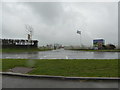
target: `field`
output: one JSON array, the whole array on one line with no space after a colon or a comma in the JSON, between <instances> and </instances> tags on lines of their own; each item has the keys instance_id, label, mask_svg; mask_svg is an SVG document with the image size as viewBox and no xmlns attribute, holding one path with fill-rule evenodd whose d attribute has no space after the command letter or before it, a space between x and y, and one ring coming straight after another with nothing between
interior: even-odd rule
<instances>
[{"instance_id":1,"label":"field","mask_svg":"<svg viewBox=\"0 0 120 90\"><path fill-rule=\"evenodd\" d=\"M33 60L35 59L28 60L30 59L4 59L2 60L0 60L0 62L2 61L2 71L4 72L8 70L9 69L16 67L30 67L35 68L30 72L27 74L42 75L48 75L63 76L67 76L84 77L118 77L118 59L96 59L98 60L92 59L73 59L75 60L71 59L43 59L45 60L37 59Z\"/></svg>"}]
</instances>

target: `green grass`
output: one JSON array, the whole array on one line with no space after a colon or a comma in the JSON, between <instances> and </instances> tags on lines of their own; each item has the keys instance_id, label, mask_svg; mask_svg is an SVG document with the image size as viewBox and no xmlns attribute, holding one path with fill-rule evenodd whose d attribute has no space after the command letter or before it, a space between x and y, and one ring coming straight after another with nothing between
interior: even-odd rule
<instances>
[{"instance_id":1,"label":"green grass","mask_svg":"<svg viewBox=\"0 0 120 90\"><path fill-rule=\"evenodd\" d=\"M5 52L10 53L14 53L18 52L16 53L21 52L29 52L42 51L47 51L52 49L44 48L29 48L31 49L23 48L3 48L5 49L0 49L0 52L5 53ZM86 49L68 49L70 50L83 51L91 51L95 52L93 51L102 52L120 52L120 49L108 50L100 50Z\"/></svg>"},{"instance_id":2,"label":"green grass","mask_svg":"<svg viewBox=\"0 0 120 90\"><path fill-rule=\"evenodd\" d=\"M88 59L72 60L67 60L63 59L59 60L60 59L55 60L49 59L51 60L46 59L48 60L43 60L35 59L37 60L20 59L3 59L2 62L2 69L3 71L7 71L9 69L16 67L34 67L34 69L30 72L27 74L43 75L47 75L64 76L69 76L86 77L118 77L118 61L117 59L103 60Z\"/></svg>"},{"instance_id":3,"label":"green grass","mask_svg":"<svg viewBox=\"0 0 120 90\"><path fill-rule=\"evenodd\" d=\"M0 58L0 71L2 71L2 60Z\"/></svg>"},{"instance_id":4,"label":"green grass","mask_svg":"<svg viewBox=\"0 0 120 90\"><path fill-rule=\"evenodd\" d=\"M83 51L91 51L96 52L94 51L99 52L120 52L120 49L114 49L110 50L112 49L108 50L99 50L87 49L70 49L68 50L72 50Z\"/></svg>"},{"instance_id":5,"label":"green grass","mask_svg":"<svg viewBox=\"0 0 120 90\"><path fill-rule=\"evenodd\" d=\"M5 52L9 53L20 52L29 52L42 51L47 51L52 49L42 48L41 49L35 48L29 48L31 49L23 48L3 48L5 49L0 49L0 52L4 53Z\"/></svg>"}]
</instances>

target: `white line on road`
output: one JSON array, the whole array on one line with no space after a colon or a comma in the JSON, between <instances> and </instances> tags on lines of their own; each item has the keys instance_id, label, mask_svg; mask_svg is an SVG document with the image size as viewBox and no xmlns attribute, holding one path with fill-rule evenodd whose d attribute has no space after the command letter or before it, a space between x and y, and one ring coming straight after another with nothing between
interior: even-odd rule
<instances>
[{"instance_id":1,"label":"white line on road","mask_svg":"<svg viewBox=\"0 0 120 90\"><path fill-rule=\"evenodd\" d=\"M56 58L50 58L53 59L58 59Z\"/></svg>"},{"instance_id":2,"label":"white line on road","mask_svg":"<svg viewBox=\"0 0 120 90\"><path fill-rule=\"evenodd\" d=\"M7 58L12 58L10 57L4 57Z\"/></svg>"},{"instance_id":3,"label":"white line on road","mask_svg":"<svg viewBox=\"0 0 120 90\"><path fill-rule=\"evenodd\" d=\"M68 56L66 56L66 59L68 59Z\"/></svg>"}]
</instances>

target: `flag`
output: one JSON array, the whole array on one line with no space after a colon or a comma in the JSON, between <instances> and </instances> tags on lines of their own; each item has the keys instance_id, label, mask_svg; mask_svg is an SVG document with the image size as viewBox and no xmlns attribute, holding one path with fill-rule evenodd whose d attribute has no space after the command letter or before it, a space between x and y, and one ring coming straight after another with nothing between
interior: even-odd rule
<instances>
[{"instance_id":1,"label":"flag","mask_svg":"<svg viewBox=\"0 0 120 90\"><path fill-rule=\"evenodd\" d=\"M81 31L77 30L77 33L80 34L81 34Z\"/></svg>"}]
</instances>

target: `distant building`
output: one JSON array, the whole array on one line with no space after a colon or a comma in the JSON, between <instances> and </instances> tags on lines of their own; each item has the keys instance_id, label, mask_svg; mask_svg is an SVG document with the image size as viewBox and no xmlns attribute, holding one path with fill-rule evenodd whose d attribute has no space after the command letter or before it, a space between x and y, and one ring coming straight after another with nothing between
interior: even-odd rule
<instances>
[{"instance_id":1,"label":"distant building","mask_svg":"<svg viewBox=\"0 0 120 90\"><path fill-rule=\"evenodd\" d=\"M2 47L3 48L30 48L28 47L33 48L37 48L38 46L38 41L36 40L31 40L31 41L23 39L0 39L0 44Z\"/></svg>"},{"instance_id":2,"label":"distant building","mask_svg":"<svg viewBox=\"0 0 120 90\"><path fill-rule=\"evenodd\" d=\"M96 49L103 49L103 47L105 44L105 40L103 39L96 39L94 40L93 41L93 48Z\"/></svg>"}]
</instances>

